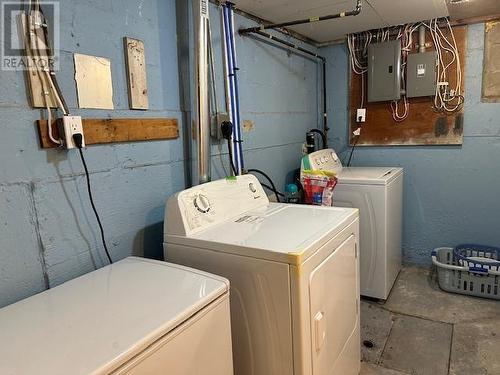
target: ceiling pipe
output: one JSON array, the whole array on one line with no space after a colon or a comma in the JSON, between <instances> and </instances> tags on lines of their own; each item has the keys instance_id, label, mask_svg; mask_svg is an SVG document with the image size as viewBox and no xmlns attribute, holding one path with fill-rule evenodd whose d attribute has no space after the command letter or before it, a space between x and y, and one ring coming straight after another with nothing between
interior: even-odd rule
<instances>
[{"instance_id":1,"label":"ceiling pipe","mask_svg":"<svg viewBox=\"0 0 500 375\"><path fill-rule=\"evenodd\" d=\"M328 20L347 17L350 16L356 16L360 14L362 9L362 0L357 0L357 4L355 9L350 11L329 15L318 17L312 17L305 19L298 20L285 22L281 23L277 23L242 29L238 30L240 34L254 33L268 29L282 28L285 27L311 23Z\"/></svg>"}]
</instances>

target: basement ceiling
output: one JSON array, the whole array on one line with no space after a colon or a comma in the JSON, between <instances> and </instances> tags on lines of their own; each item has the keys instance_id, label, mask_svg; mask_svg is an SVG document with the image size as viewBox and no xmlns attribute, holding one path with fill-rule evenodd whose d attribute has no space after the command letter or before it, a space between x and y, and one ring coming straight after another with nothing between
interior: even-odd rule
<instances>
[{"instance_id":1,"label":"basement ceiling","mask_svg":"<svg viewBox=\"0 0 500 375\"><path fill-rule=\"evenodd\" d=\"M498 18L500 15L500 0L447 0L447 4L451 20L460 20L473 18L478 17L485 17Z\"/></svg>"},{"instance_id":2,"label":"basement ceiling","mask_svg":"<svg viewBox=\"0 0 500 375\"><path fill-rule=\"evenodd\" d=\"M438 17L448 16L448 11L445 0L364 0L362 11L358 16L342 18L295 26L289 28L317 42L327 42L343 38L346 34L407 23L420 21ZM239 9L271 22L280 22L339 13L340 12L353 10L356 5L356 0L311 0L307 1L301 0L232 0ZM500 0L492 0L499 3Z\"/></svg>"}]
</instances>

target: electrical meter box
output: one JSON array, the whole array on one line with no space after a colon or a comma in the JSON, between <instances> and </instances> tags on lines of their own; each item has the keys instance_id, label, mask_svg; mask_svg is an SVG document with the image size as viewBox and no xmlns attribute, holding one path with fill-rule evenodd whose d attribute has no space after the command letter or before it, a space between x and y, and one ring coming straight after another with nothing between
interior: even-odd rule
<instances>
[{"instance_id":1,"label":"electrical meter box","mask_svg":"<svg viewBox=\"0 0 500 375\"><path fill-rule=\"evenodd\" d=\"M399 40L395 40L381 43L370 44L368 48L368 102L392 101L401 99L401 45Z\"/></svg>"},{"instance_id":2,"label":"electrical meter box","mask_svg":"<svg viewBox=\"0 0 500 375\"><path fill-rule=\"evenodd\" d=\"M435 96L437 82L436 81L436 73L437 55L436 51L432 51L428 52L418 53L408 55L407 62L407 97L411 98L416 97L431 96Z\"/></svg>"}]
</instances>

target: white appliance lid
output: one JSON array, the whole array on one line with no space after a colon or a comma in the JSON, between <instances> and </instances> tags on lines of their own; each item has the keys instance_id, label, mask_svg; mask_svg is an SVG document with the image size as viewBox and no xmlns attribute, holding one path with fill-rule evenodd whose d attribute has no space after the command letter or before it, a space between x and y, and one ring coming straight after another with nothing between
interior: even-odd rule
<instances>
[{"instance_id":1,"label":"white appliance lid","mask_svg":"<svg viewBox=\"0 0 500 375\"><path fill-rule=\"evenodd\" d=\"M53 375L106 373L139 353L152 343L169 332L215 299L228 291L228 281L220 277L184 267L163 262L131 257L107 267L102 268L27 299L0 309L0 373L5 375L18 374L48 374Z\"/></svg>"},{"instance_id":2,"label":"white appliance lid","mask_svg":"<svg viewBox=\"0 0 500 375\"><path fill-rule=\"evenodd\" d=\"M229 252L252 257L288 262L294 264L303 261L309 254L347 226L358 216L358 210L350 208L326 207L270 203L270 204L239 215L229 220L188 237L167 236L166 241L181 244L187 243L203 248L208 248L218 251Z\"/></svg>"},{"instance_id":3,"label":"white appliance lid","mask_svg":"<svg viewBox=\"0 0 500 375\"><path fill-rule=\"evenodd\" d=\"M356 184L379 185L385 185L398 176L403 172L403 168L389 167L350 167L348 168L343 168L342 172L338 176L339 183L348 184Z\"/></svg>"}]
</instances>

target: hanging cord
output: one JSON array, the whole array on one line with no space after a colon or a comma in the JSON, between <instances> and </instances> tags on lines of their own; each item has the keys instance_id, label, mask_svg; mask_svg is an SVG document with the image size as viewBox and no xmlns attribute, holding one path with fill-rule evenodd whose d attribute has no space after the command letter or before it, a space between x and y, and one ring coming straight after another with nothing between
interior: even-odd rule
<instances>
[{"instance_id":1,"label":"hanging cord","mask_svg":"<svg viewBox=\"0 0 500 375\"><path fill-rule=\"evenodd\" d=\"M250 169L245 172L249 173L254 174L256 173L261 175L267 179L271 186L271 189L274 193L276 197L278 203L280 203L279 191L277 190L275 185L271 178L264 172L258 169Z\"/></svg>"},{"instance_id":2,"label":"hanging cord","mask_svg":"<svg viewBox=\"0 0 500 375\"><path fill-rule=\"evenodd\" d=\"M82 146L82 139L83 139L81 134L74 134L73 137L76 146L77 146L84 169L85 173L87 186L90 202L98 224L100 231L102 243L108 260L111 265L113 262L108 249L105 237L105 235L102 223L94 202L93 194L92 193L90 177L85 158L83 153Z\"/></svg>"},{"instance_id":3,"label":"hanging cord","mask_svg":"<svg viewBox=\"0 0 500 375\"><path fill-rule=\"evenodd\" d=\"M229 156L231 168L234 175L234 176L238 175L233 159L233 150L231 142L232 135L233 131L233 127L234 127L232 123L228 121L224 121L221 125L221 131L223 138L227 140L227 143Z\"/></svg>"},{"instance_id":4,"label":"hanging cord","mask_svg":"<svg viewBox=\"0 0 500 375\"><path fill-rule=\"evenodd\" d=\"M274 193L279 195L280 197L284 198L285 196L286 195L279 191L274 191L272 187L264 183L260 182L261 186Z\"/></svg>"},{"instance_id":5,"label":"hanging cord","mask_svg":"<svg viewBox=\"0 0 500 375\"><path fill-rule=\"evenodd\" d=\"M233 154L231 145L229 141L227 143L229 156L231 168L234 176L236 176L238 175L233 159Z\"/></svg>"}]
</instances>

